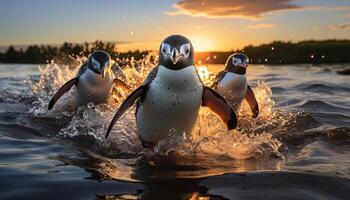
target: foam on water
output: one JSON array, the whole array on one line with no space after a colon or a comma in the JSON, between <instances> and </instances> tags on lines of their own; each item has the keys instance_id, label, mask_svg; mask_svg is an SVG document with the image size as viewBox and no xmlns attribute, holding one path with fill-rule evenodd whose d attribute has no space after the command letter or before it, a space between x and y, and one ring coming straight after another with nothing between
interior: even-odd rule
<instances>
[{"instance_id":1,"label":"foam on water","mask_svg":"<svg viewBox=\"0 0 350 200\"><path fill-rule=\"evenodd\" d=\"M270 87L263 81L259 81L253 89L258 101L260 109L260 116L256 119L251 118L250 109L246 102L243 103L239 114L239 124L237 130L227 131L226 126L208 109L202 107L195 127L192 133L177 133L174 129L169 130L170 137L160 142L155 149L155 155L163 156L174 155L191 158L197 158L193 161L194 165L198 164L198 160L207 161L247 159L252 158L271 157L284 158L282 151L282 142L276 137L285 123L289 123L294 117L290 114L273 110L274 103ZM52 111L47 111L47 105L50 99L60 86L75 76L80 65L74 66L61 65L50 63L40 69L41 74L38 80L30 80L31 93L37 100L33 103L33 107L29 112L37 117L63 118L70 117L69 123L64 125L55 137L74 138L78 136L86 136L94 138L98 151L110 156L117 156L121 153L134 154L144 153L136 133L135 110L133 106L116 124L107 141L104 138L107 127L122 101L127 95L116 88L108 105L95 105L91 103L74 111L74 88L61 99ZM140 60L128 59L117 59L113 65L123 68L115 76L124 78L131 87L136 88L143 82L152 68L156 65L157 57L155 53L151 53ZM215 77L205 66L199 66L198 71L204 84L211 85Z\"/></svg>"}]
</instances>

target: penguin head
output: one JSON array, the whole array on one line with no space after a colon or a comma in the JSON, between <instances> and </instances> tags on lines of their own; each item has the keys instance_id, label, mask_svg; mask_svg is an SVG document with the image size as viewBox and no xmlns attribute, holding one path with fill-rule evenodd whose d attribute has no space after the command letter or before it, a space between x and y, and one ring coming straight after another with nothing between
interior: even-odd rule
<instances>
[{"instance_id":1,"label":"penguin head","mask_svg":"<svg viewBox=\"0 0 350 200\"><path fill-rule=\"evenodd\" d=\"M245 54L239 53L233 53L228 59L225 65L225 70L229 72L232 72L238 74L245 74L249 63L249 59Z\"/></svg>"},{"instance_id":2,"label":"penguin head","mask_svg":"<svg viewBox=\"0 0 350 200\"><path fill-rule=\"evenodd\" d=\"M160 46L159 53L159 64L169 69L174 70L179 70L184 68L188 66L194 65L194 50L190 40L183 36L179 35L171 35L164 39L164 40Z\"/></svg>"},{"instance_id":3,"label":"penguin head","mask_svg":"<svg viewBox=\"0 0 350 200\"><path fill-rule=\"evenodd\" d=\"M98 74L102 75L103 80L104 78L106 73L110 70L111 64L111 60L110 56L107 52L100 50L96 51L95 51L91 54L90 55L88 61L88 68L97 74Z\"/></svg>"}]
</instances>

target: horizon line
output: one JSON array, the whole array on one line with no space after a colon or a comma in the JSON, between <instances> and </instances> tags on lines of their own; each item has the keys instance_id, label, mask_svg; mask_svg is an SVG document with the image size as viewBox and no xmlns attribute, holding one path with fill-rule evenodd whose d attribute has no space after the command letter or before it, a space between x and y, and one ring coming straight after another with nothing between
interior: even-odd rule
<instances>
[{"instance_id":1,"label":"horizon line","mask_svg":"<svg viewBox=\"0 0 350 200\"><path fill-rule=\"evenodd\" d=\"M91 44L95 42L100 41L104 43L114 43L117 52L149 51L157 51L158 48L150 48L140 49L142 48L127 49L122 51L118 50L118 45L130 45L140 44L139 42L123 41L116 41L100 40L96 40L94 41L76 42L72 42L64 41L61 43L40 43L34 44L36 43L28 44L16 44L0 45L0 53L2 53L6 51L10 46L12 46L17 50L26 50L27 47L36 45L39 46L46 46L59 47L66 43L70 44L81 45L86 43ZM240 50L245 48L249 46L253 46L267 45L276 42L286 42L297 43L309 41L350 41L350 39L348 38L341 38L343 39L335 38L330 38L326 39L315 39L293 40L273 40L269 42L264 42L256 44L247 44L240 48L231 48L230 50L226 49L216 49L201 51L195 51L200 53L211 52L228 52ZM149 42L150 45L153 42Z\"/></svg>"}]
</instances>

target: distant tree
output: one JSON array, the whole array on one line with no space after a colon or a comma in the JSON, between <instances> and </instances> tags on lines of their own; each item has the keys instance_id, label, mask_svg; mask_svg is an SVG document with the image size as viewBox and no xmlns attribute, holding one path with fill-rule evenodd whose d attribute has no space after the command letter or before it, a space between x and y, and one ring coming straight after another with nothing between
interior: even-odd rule
<instances>
[{"instance_id":1,"label":"distant tree","mask_svg":"<svg viewBox=\"0 0 350 200\"><path fill-rule=\"evenodd\" d=\"M72 43L63 42L65 43L59 48L59 52L64 54L69 55L72 53L72 49L73 47Z\"/></svg>"},{"instance_id":2,"label":"distant tree","mask_svg":"<svg viewBox=\"0 0 350 200\"><path fill-rule=\"evenodd\" d=\"M85 42L83 46L83 52L85 57L86 55L86 58L89 54L93 53L91 51L91 45L87 42Z\"/></svg>"},{"instance_id":3,"label":"distant tree","mask_svg":"<svg viewBox=\"0 0 350 200\"><path fill-rule=\"evenodd\" d=\"M31 46L28 46L28 47L24 53L21 60L26 63L45 63L45 59L43 55L39 46L35 45Z\"/></svg>"},{"instance_id":4,"label":"distant tree","mask_svg":"<svg viewBox=\"0 0 350 200\"><path fill-rule=\"evenodd\" d=\"M4 61L6 63L16 63L19 59L20 61L20 53L16 51L14 47L12 46L10 46L5 53L4 58L5 56Z\"/></svg>"},{"instance_id":5,"label":"distant tree","mask_svg":"<svg viewBox=\"0 0 350 200\"><path fill-rule=\"evenodd\" d=\"M3 53L0 52L0 63L3 63L4 62L4 58L5 58Z\"/></svg>"},{"instance_id":6,"label":"distant tree","mask_svg":"<svg viewBox=\"0 0 350 200\"><path fill-rule=\"evenodd\" d=\"M70 55L74 57L78 57L77 56L79 57L84 55L83 51L83 49L84 51L83 46L76 44L75 44L70 51Z\"/></svg>"},{"instance_id":7,"label":"distant tree","mask_svg":"<svg viewBox=\"0 0 350 200\"><path fill-rule=\"evenodd\" d=\"M40 48L41 50L42 58L44 58L45 62L49 62L54 59L54 57L58 55L59 52L57 47L52 47L48 45L44 46L43 44Z\"/></svg>"}]
</instances>

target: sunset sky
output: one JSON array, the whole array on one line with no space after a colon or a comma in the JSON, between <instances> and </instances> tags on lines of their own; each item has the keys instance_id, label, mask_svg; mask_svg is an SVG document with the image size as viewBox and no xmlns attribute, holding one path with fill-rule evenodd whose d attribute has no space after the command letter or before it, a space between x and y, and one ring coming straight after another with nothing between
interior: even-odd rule
<instances>
[{"instance_id":1,"label":"sunset sky","mask_svg":"<svg viewBox=\"0 0 350 200\"><path fill-rule=\"evenodd\" d=\"M98 0L0 0L0 45L60 44L65 41L77 43L98 40L117 42L117 48L121 51L139 49L157 49L163 38L172 34L183 34L191 39L197 51L217 50L222 51L235 49L251 44L255 45L270 42L274 40L297 41L311 39L327 39L331 38L350 39L350 0L344 0L212 0Z\"/></svg>"}]
</instances>

